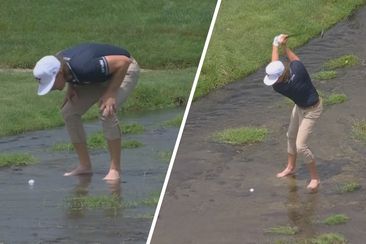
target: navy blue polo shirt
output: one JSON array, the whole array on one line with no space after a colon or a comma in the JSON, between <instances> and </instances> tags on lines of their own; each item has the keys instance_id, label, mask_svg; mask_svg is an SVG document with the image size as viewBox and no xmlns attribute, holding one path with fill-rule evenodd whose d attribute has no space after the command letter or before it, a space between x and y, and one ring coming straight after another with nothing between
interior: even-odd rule
<instances>
[{"instance_id":1,"label":"navy blue polo shirt","mask_svg":"<svg viewBox=\"0 0 366 244\"><path fill-rule=\"evenodd\" d=\"M77 85L87 85L87 84L103 82L109 79L111 75L109 71L108 64L104 56L113 55L121 55L131 57L128 51L122 48L106 44L88 43L83 43L60 52L70 69L73 76L73 78L69 83Z\"/></svg>"},{"instance_id":2,"label":"navy blue polo shirt","mask_svg":"<svg viewBox=\"0 0 366 244\"><path fill-rule=\"evenodd\" d=\"M305 67L302 62L296 60L290 63L290 78L288 81L284 81L276 83L272 86L275 91L291 99L297 105L304 108L311 106L317 103L319 99L319 96L317 92Z\"/></svg>"}]
</instances>

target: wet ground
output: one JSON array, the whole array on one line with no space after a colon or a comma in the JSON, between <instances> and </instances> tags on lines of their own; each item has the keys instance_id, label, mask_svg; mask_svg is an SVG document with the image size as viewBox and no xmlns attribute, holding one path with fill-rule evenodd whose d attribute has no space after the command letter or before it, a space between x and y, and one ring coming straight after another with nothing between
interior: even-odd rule
<instances>
[{"instance_id":1,"label":"wet ground","mask_svg":"<svg viewBox=\"0 0 366 244\"><path fill-rule=\"evenodd\" d=\"M319 193L309 194L306 190L308 175L306 167L303 163L299 163L295 178L278 179L274 176L282 169L286 161L286 132L292 107L284 105L284 98L263 84L264 68L243 80L231 84L194 103L191 108L152 241L153 244L176 243L273 243L279 240L289 241L309 239L323 233L334 232L342 234L351 243L364 243L366 236L366 165L365 161L366 145L353 139L352 134L352 125L354 121L366 118L365 94L366 60L366 8L363 7L351 17L340 23L325 33L323 38L315 38L304 46L295 50L305 64L311 74L319 71L326 60L348 54L355 54L361 59L361 63L352 67L339 69L337 78L323 82L315 82L316 87L324 92L334 91L346 94L349 98L345 103L326 107L310 141L310 146L318 159L318 167L322 181ZM216 131L249 125L269 128L271 133L264 143L241 147L216 143L209 137ZM278 226L297 226L300 232L293 237L266 233L269 228ZM333 214L344 214L352 219L346 224L337 226L327 226L319 222ZM360 190L352 193L340 194L337 185L356 180L362 186ZM254 192L249 192L250 188L254 188Z\"/></svg>"},{"instance_id":2,"label":"wet ground","mask_svg":"<svg viewBox=\"0 0 366 244\"><path fill-rule=\"evenodd\" d=\"M0 139L0 152L30 153L39 159L39 163L32 166L0 169L0 243L127 243L145 243L155 210L155 206L150 204L137 204L150 199L152 195L159 196L168 165L168 159L160 157L172 152L178 132L178 128L163 128L164 122L176 117L180 111L174 109L165 111L140 114L127 114L121 119L122 123L130 124L135 123L145 126L145 133L138 135L125 135L122 139L131 140L138 140L144 144L142 148L122 150L122 183L107 184L102 179L108 171L109 163L109 157L105 150L96 150L91 153L94 172L92 177L64 177L62 173L73 168L78 161L74 152L52 152L52 147L55 143L69 141L65 128L60 128L44 131L38 131ZM120 195L122 203L126 202L130 203L130 207L116 211L102 208L73 210L69 208L68 199L78 196L112 196L113 194ZM102 129L98 121L86 124L86 131L90 133ZM28 185L29 178L36 180L33 186Z\"/></svg>"}]
</instances>

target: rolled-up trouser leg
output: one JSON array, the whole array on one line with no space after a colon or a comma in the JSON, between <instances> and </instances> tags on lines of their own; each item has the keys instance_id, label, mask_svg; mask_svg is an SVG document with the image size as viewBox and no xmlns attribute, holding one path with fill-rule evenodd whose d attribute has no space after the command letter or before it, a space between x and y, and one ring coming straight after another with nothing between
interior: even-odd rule
<instances>
[{"instance_id":1,"label":"rolled-up trouser leg","mask_svg":"<svg viewBox=\"0 0 366 244\"><path fill-rule=\"evenodd\" d=\"M307 162L308 163L313 161L314 160L314 156L307 144L307 141L309 137L312 132L313 127L315 123L315 119L308 119L304 118L301 122L299 129L298 135L296 140L296 144L297 152L298 154L303 156L306 163Z\"/></svg>"},{"instance_id":2,"label":"rolled-up trouser leg","mask_svg":"<svg viewBox=\"0 0 366 244\"><path fill-rule=\"evenodd\" d=\"M116 109L118 110L123 103L131 93L137 84L138 79L140 71L139 65L137 63L132 57L132 63L130 64L126 74L117 94L117 104ZM113 140L121 138L121 132L117 115L106 117L101 115L100 120L101 120L104 133L106 139Z\"/></svg>"},{"instance_id":3,"label":"rolled-up trouser leg","mask_svg":"<svg viewBox=\"0 0 366 244\"><path fill-rule=\"evenodd\" d=\"M312 134L314 126L316 122L320 116L322 112L322 102L320 101L319 105L316 107L308 109L300 109L301 114L302 116L300 119L299 124L299 128L297 136L296 143L297 153L302 155L304 158L305 162L309 163L314 161L315 159L314 155L307 145L308 137Z\"/></svg>"},{"instance_id":4,"label":"rolled-up trouser leg","mask_svg":"<svg viewBox=\"0 0 366 244\"><path fill-rule=\"evenodd\" d=\"M290 122L287 133L287 152L292 155L296 155L297 153L296 142L299 126L299 110L297 106L295 105L293 108L290 119Z\"/></svg>"},{"instance_id":5,"label":"rolled-up trouser leg","mask_svg":"<svg viewBox=\"0 0 366 244\"><path fill-rule=\"evenodd\" d=\"M83 125L82 124L81 117L93 104L97 102L100 96L101 92L100 86L96 86L90 85L92 86L76 87L75 89L78 95L77 97L72 97L72 102L68 101L61 110L61 113L65 122L65 125L70 137L71 143L86 143L86 137Z\"/></svg>"}]
</instances>

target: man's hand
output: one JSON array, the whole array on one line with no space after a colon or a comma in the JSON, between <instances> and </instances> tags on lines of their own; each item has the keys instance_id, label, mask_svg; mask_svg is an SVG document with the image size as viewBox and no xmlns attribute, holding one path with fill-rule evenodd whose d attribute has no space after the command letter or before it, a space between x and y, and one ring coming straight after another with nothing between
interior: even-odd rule
<instances>
[{"instance_id":1,"label":"man's hand","mask_svg":"<svg viewBox=\"0 0 366 244\"><path fill-rule=\"evenodd\" d=\"M73 85L68 84L67 90L65 96L64 100L60 108L62 109L68 101L73 102L73 98L78 98L78 96L77 91L71 86Z\"/></svg>"},{"instance_id":2,"label":"man's hand","mask_svg":"<svg viewBox=\"0 0 366 244\"><path fill-rule=\"evenodd\" d=\"M112 55L110 56L105 56L108 63L109 70L111 75L111 79L106 90L102 96L100 100L100 110L103 116L106 117L111 116L115 114L117 109L117 95L120 88L122 82L127 72L129 66L131 62L130 58L120 55Z\"/></svg>"},{"instance_id":3,"label":"man's hand","mask_svg":"<svg viewBox=\"0 0 366 244\"><path fill-rule=\"evenodd\" d=\"M111 94L106 94L102 96L100 100L100 110L102 114L104 117L108 117L114 115L116 112L116 96L115 96Z\"/></svg>"},{"instance_id":4,"label":"man's hand","mask_svg":"<svg viewBox=\"0 0 366 244\"><path fill-rule=\"evenodd\" d=\"M288 35L284 34L280 34L278 37L278 41L280 45L284 45L286 46L288 39Z\"/></svg>"},{"instance_id":5,"label":"man's hand","mask_svg":"<svg viewBox=\"0 0 366 244\"><path fill-rule=\"evenodd\" d=\"M278 47L281 45L286 45L287 43L288 37L289 36L285 34L281 34L276 36L275 35L273 42L273 46Z\"/></svg>"}]
</instances>

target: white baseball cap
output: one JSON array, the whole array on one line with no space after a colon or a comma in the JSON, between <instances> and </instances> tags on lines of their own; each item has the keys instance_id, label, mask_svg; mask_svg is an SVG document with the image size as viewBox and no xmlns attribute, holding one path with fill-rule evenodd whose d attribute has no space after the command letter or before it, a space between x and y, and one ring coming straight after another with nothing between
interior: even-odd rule
<instances>
[{"instance_id":1,"label":"white baseball cap","mask_svg":"<svg viewBox=\"0 0 366 244\"><path fill-rule=\"evenodd\" d=\"M282 62L280 61L274 61L267 65L266 69L266 73L267 75L265 76L263 81L265 85L270 86L274 84L284 72L285 68Z\"/></svg>"},{"instance_id":2,"label":"white baseball cap","mask_svg":"<svg viewBox=\"0 0 366 244\"><path fill-rule=\"evenodd\" d=\"M35 78L39 81L38 94L39 96L44 95L48 93L52 88L54 84L57 75L59 71L61 66L61 62L54 56L45 56L37 62L33 70L33 74Z\"/></svg>"}]
</instances>

